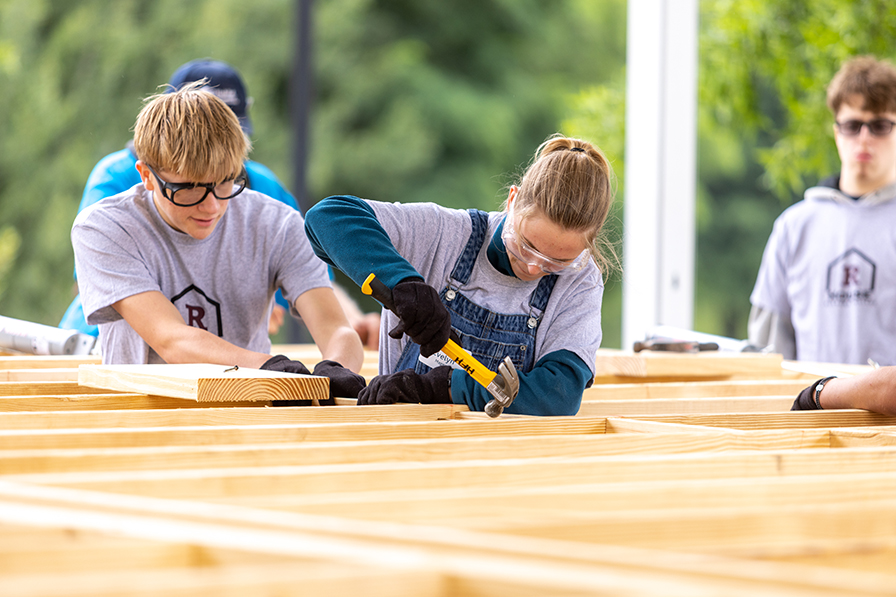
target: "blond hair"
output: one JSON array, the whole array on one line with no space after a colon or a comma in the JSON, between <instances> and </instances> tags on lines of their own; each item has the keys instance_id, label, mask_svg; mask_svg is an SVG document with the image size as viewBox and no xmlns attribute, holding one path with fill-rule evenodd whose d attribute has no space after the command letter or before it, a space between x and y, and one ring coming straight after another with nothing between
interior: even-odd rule
<instances>
[{"instance_id":1,"label":"blond hair","mask_svg":"<svg viewBox=\"0 0 896 597\"><path fill-rule=\"evenodd\" d=\"M524 218L541 213L552 222L570 231L580 233L590 247L592 256L605 275L612 264L618 265L618 259L611 243L603 237L601 233L613 202L614 188L614 173L606 157L598 147L587 141L555 134L540 145L535 154L533 161L522 177L514 204L514 212Z\"/></svg>"},{"instance_id":2,"label":"blond hair","mask_svg":"<svg viewBox=\"0 0 896 597\"><path fill-rule=\"evenodd\" d=\"M204 87L206 79L187 85L176 91L149 96L137 119L134 130L134 148L137 158L158 170L165 170L198 182L219 182L237 177L252 145L242 130L238 119L229 106Z\"/></svg>"},{"instance_id":3,"label":"blond hair","mask_svg":"<svg viewBox=\"0 0 896 597\"><path fill-rule=\"evenodd\" d=\"M889 112L896 112L896 68L889 62L877 59L872 56L860 56L845 63L831 81L827 89L827 105L835 117L843 104L852 104L855 96L860 96L862 104L854 107L862 110L878 114Z\"/></svg>"}]
</instances>

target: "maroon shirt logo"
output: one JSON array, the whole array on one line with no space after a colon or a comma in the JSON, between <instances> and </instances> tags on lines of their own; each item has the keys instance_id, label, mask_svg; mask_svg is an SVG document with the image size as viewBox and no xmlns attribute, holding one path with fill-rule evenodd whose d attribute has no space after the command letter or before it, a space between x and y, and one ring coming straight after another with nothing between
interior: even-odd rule
<instances>
[{"instance_id":1,"label":"maroon shirt logo","mask_svg":"<svg viewBox=\"0 0 896 597\"><path fill-rule=\"evenodd\" d=\"M205 330L223 338L223 329L220 303L210 298L199 288L192 284L170 300L182 315L187 325Z\"/></svg>"},{"instance_id":2,"label":"maroon shirt logo","mask_svg":"<svg viewBox=\"0 0 896 597\"><path fill-rule=\"evenodd\" d=\"M855 300L868 301L873 299L876 277L876 264L868 257L857 249L851 248L835 259L828 266L827 271L826 290L829 299L840 302Z\"/></svg>"}]
</instances>

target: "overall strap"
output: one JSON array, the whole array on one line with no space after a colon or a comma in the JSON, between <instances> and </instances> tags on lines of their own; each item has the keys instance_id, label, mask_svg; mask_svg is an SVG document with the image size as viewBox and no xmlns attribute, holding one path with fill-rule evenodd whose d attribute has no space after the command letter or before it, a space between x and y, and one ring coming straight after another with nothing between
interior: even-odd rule
<instances>
[{"instance_id":1,"label":"overall strap","mask_svg":"<svg viewBox=\"0 0 896 597\"><path fill-rule=\"evenodd\" d=\"M552 291L557 281L558 277L555 273L543 277L540 281L535 291L530 297L529 306L541 312L544 312Z\"/></svg>"},{"instance_id":2,"label":"overall strap","mask_svg":"<svg viewBox=\"0 0 896 597\"><path fill-rule=\"evenodd\" d=\"M472 224L472 231L464 250L457 260L449 277L462 285L467 283L473 270L473 267L479 252L486 237L488 229L488 213L475 209L468 209Z\"/></svg>"}]
</instances>

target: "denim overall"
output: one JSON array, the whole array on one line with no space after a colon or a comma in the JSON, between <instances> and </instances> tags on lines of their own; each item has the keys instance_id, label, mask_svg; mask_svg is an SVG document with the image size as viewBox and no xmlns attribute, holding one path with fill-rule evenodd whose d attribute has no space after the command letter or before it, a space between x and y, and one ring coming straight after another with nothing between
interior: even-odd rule
<instances>
[{"instance_id":1,"label":"denim overall","mask_svg":"<svg viewBox=\"0 0 896 597\"><path fill-rule=\"evenodd\" d=\"M519 372L528 372L533 368L535 361L535 344L537 328L557 279L556 275L544 276L529 298L529 314L508 315L493 312L472 302L461 293L462 287L469 281L475 261L487 236L488 228L488 214L477 209L469 209L472 222L472 232L463 252L456 262L453 270L439 296L450 314L453 329L460 339L459 344L491 371L496 371L506 355L510 357ZM418 373L428 372L430 367L419 361L419 344L408 342L394 371L413 369Z\"/></svg>"}]
</instances>

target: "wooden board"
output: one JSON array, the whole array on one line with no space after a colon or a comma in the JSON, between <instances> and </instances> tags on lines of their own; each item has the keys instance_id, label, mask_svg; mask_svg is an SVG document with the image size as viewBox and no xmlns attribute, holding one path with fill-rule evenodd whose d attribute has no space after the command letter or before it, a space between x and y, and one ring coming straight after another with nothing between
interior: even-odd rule
<instances>
[{"instance_id":1,"label":"wooden board","mask_svg":"<svg viewBox=\"0 0 896 597\"><path fill-rule=\"evenodd\" d=\"M54 355L47 356L37 355L27 355L25 356L10 356L8 357L0 356L0 370L13 369L36 369L59 368L76 368L82 364L100 364L102 359L98 356Z\"/></svg>"},{"instance_id":2,"label":"wooden board","mask_svg":"<svg viewBox=\"0 0 896 597\"><path fill-rule=\"evenodd\" d=\"M896 418L859 411L789 412L794 395L807 384L792 370L743 369L741 360L708 376L693 368L675 378L606 376L626 381L589 389L578 417L485 416L456 405L402 405L359 407L345 398L332 407L268 407L266 402L207 402L154 396L146 389L112 392L41 380L35 368L7 369L34 375L30 383L0 382L0 560L0 595L294 595L330 597L356 595L519 597L604 595L773 596L896 595ZM317 348L300 346L279 351L313 364Z\"/></svg>"},{"instance_id":3,"label":"wooden board","mask_svg":"<svg viewBox=\"0 0 896 597\"><path fill-rule=\"evenodd\" d=\"M738 374L747 374L758 377L780 375L782 359L781 354L738 353L711 351L691 354L687 353L644 351L637 353L619 350L601 349L597 353L595 377L614 376L641 378L663 377L668 378L708 378Z\"/></svg>"},{"instance_id":4,"label":"wooden board","mask_svg":"<svg viewBox=\"0 0 896 597\"><path fill-rule=\"evenodd\" d=\"M293 400L322 400L328 398L329 382L327 378L244 368L234 368L211 364L165 364L161 365L81 365L78 370L78 384L84 386L171 397L202 402Z\"/></svg>"},{"instance_id":5,"label":"wooden board","mask_svg":"<svg viewBox=\"0 0 896 597\"><path fill-rule=\"evenodd\" d=\"M582 402L606 400L637 400L682 398L687 399L734 397L748 396L753 397L786 396L796 397L802 389L810 385L810 381L802 379L782 380L740 380L669 382L659 383L651 381L641 383L597 384L585 390Z\"/></svg>"},{"instance_id":6,"label":"wooden board","mask_svg":"<svg viewBox=\"0 0 896 597\"><path fill-rule=\"evenodd\" d=\"M755 412L782 412L789 411L793 401L792 396L743 396L741 397L709 398L681 398L665 399L661 398L641 400L593 400L583 402L576 416L583 417L652 414L734 413Z\"/></svg>"},{"instance_id":7,"label":"wooden board","mask_svg":"<svg viewBox=\"0 0 896 597\"><path fill-rule=\"evenodd\" d=\"M54 368L36 369L32 368L20 369L0 369L0 382L77 382L78 376L78 368L70 367L72 368Z\"/></svg>"}]
</instances>

